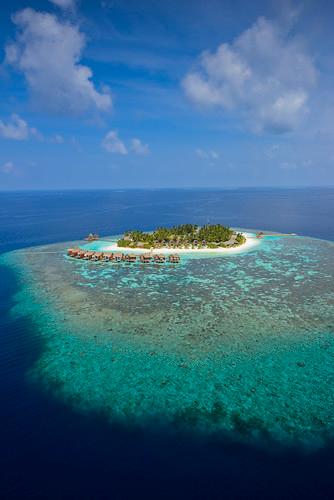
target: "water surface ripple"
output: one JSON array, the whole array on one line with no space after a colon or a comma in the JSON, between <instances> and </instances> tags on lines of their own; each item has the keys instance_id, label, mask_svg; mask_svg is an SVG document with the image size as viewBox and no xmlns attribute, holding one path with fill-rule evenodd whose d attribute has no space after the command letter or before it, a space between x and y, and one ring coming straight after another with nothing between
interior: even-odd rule
<instances>
[{"instance_id":1,"label":"water surface ripple","mask_svg":"<svg viewBox=\"0 0 334 500\"><path fill-rule=\"evenodd\" d=\"M334 436L333 402L334 358L333 278L334 272L333 243L308 237L266 237L253 251L228 256L195 258L184 256L180 265L94 263L66 258L66 244L54 244L11 252L3 256L3 262L18 271L22 285L11 313L15 318L29 317L37 327L46 347L27 375L31 384L42 384L44 389L84 413L103 411L111 421L133 426L162 425L178 430L204 435L230 435L236 440L266 444L276 442L283 446L300 445L313 448L320 447Z\"/></svg>"}]
</instances>

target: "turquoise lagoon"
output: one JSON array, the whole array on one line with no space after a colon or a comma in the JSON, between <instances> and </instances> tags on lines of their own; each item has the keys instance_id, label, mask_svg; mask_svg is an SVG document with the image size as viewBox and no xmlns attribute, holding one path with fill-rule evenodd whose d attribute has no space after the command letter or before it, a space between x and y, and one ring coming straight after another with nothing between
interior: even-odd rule
<instances>
[{"instance_id":1,"label":"turquoise lagoon","mask_svg":"<svg viewBox=\"0 0 334 500\"><path fill-rule=\"evenodd\" d=\"M29 381L82 412L102 412L110 421L134 427L165 426L173 432L179 431L267 444L276 443L285 446L319 447L334 436L334 285L334 243L302 237L266 236L259 245L245 252L221 255L213 254L183 255L179 265L109 263L80 261L66 257L68 244L64 243L15 251L2 256L3 262L17 271L22 286L12 310L13 316L26 316L33 320L43 341L43 350L37 362L27 375ZM89 245L95 249L102 249L111 242L100 241Z\"/></svg>"}]
</instances>

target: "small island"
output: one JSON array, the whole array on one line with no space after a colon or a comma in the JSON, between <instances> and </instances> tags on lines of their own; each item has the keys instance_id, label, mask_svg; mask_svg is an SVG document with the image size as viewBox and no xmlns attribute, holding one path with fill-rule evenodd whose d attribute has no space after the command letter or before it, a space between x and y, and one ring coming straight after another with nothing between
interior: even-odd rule
<instances>
[{"instance_id":1,"label":"small island","mask_svg":"<svg viewBox=\"0 0 334 500\"><path fill-rule=\"evenodd\" d=\"M170 227L158 227L154 231L148 232L137 230L127 231L118 239L104 241L96 238L89 238L89 242L82 247L71 248L67 249L67 255L78 259L109 262L134 262L139 261L143 263L153 262L160 263L180 263L180 254L196 253L200 256L206 253L220 254L225 253L239 253L261 243L254 233L242 233L220 224L208 224L201 226L190 224L183 224Z\"/></svg>"},{"instance_id":2,"label":"small island","mask_svg":"<svg viewBox=\"0 0 334 500\"><path fill-rule=\"evenodd\" d=\"M246 243L246 237L241 233L233 231L231 228L218 224L200 226L191 224L183 224L167 228L169 227L159 227L152 232L146 232L135 230L124 233L123 237L117 241L117 246L122 248L141 249L171 249L175 250L184 249L215 249L236 247Z\"/></svg>"}]
</instances>

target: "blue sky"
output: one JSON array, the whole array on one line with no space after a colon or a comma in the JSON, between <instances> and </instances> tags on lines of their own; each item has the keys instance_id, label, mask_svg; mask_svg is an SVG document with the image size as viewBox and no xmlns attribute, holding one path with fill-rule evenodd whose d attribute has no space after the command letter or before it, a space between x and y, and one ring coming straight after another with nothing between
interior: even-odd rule
<instances>
[{"instance_id":1,"label":"blue sky","mask_svg":"<svg viewBox=\"0 0 334 500\"><path fill-rule=\"evenodd\" d=\"M293 1L197 0L170 0L166 3L155 0L13 0L2 3L0 39L0 189L27 189L155 187L314 186L334 184L334 113L333 77L334 65L333 6L331 1L317 0Z\"/></svg>"}]
</instances>

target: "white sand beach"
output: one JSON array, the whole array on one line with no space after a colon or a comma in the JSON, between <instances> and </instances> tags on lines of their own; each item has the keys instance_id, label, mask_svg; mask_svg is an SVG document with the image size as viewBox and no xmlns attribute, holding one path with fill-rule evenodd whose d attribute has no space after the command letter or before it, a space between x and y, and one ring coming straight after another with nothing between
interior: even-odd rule
<instances>
[{"instance_id":1,"label":"white sand beach","mask_svg":"<svg viewBox=\"0 0 334 500\"><path fill-rule=\"evenodd\" d=\"M194 248L166 248L146 249L138 248L134 249L129 247L118 247L116 242L109 245L103 245L103 251L108 252L115 252L142 253L160 254L183 253L194 253L198 254L203 253L209 253L218 254L226 253L231 254L236 253L240 253L250 249L255 246L259 245L261 240L251 233L241 233L246 237L246 242L239 246L226 248L221 247L213 249L209 248L202 248L198 249Z\"/></svg>"}]
</instances>

